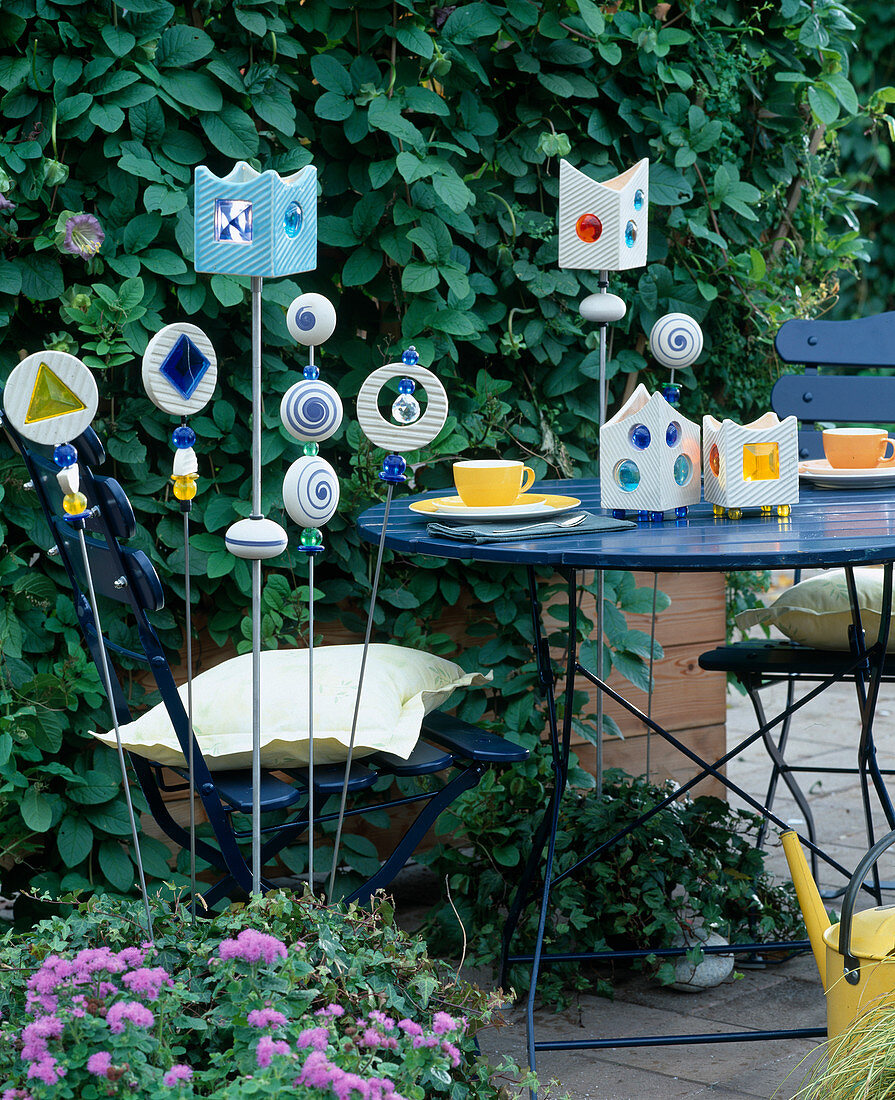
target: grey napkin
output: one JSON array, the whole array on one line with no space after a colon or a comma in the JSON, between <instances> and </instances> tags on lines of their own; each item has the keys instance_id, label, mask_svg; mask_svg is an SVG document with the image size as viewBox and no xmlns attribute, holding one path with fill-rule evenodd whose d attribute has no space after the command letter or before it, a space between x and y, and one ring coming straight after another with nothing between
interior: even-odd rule
<instances>
[{"instance_id":1,"label":"grey napkin","mask_svg":"<svg viewBox=\"0 0 895 1100\"><path fill-rule=\"evenodd\" d=\"M527 541L534 538L553 537L562 535L577 536L627 528L635 528L637 524L630 521L584 512L585 520L574 526L563 526L563 521L583 513L576 512L552 521L532 521L526 524L518 520L477 524L468 526L456 526L435 522L427 524L427 532L431 537L452 539L477 544L483 543Z\"/></svg>"}]
</instances>

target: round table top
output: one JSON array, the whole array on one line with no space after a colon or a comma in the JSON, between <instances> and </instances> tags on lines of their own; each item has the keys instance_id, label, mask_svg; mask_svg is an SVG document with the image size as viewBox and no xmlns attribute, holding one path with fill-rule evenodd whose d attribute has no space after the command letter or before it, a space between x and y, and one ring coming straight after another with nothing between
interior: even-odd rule
<instances>
[{"instance_id":1,"label":"round table top","mask_svg":"<svg viewBox=\"0 0 895 1100\"><path fill-rule=\"evenodd\" d=\"M746 513L740 521L714 517L710 503L691 506L687 519L639 523L637 527L584 535L569 534L511 542L475 544L428 536L426 518L409 510L412 501L446 494L444 489L411 497L403 496L399 485L393 498L385 544L392 550L435 557L514 564L657 571L714 571L875 564L895 560L895 494L890 490L827 490L800 488L800 500L787 519ZM599 514L599 480L553 480L535 484L533 491L580 497L582 509ZM379 542L385 505L380 504L364 511L358 519L358 531L367 541Z\"/></svg>"}]
</instances>

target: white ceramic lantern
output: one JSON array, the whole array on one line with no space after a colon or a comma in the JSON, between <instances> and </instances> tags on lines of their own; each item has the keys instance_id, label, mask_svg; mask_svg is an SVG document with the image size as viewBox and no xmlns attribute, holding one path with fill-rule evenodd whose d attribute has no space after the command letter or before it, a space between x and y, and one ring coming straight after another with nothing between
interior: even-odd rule
<instances>
[{"instance_id":1,"label":"white ceramic lantern","mask_svg":"<svg viewBox=\"0 0 895 1100\"><path fill-rule=\"evenodd\" d=\"M728 419L721 422L707 414L703 419L704 500L713 504L715 515L736 519L740 518L744 509L759 509L766 514L776 510L778 516L784 517L789 515L791 505L799 501L797 418L790 416L781 421L772 411L748 425L740 425Z\"/></svg>"}]
</instances>

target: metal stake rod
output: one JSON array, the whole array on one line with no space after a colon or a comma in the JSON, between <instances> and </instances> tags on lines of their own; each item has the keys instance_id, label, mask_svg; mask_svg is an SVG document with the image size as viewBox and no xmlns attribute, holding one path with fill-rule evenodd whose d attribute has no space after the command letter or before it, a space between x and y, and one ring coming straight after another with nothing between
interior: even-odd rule
<instances>
[{"instance_id":1,"label":"metal stake rod","mask_svg":"<svg viewBox=\"0 0 895 1100\"><path fill-rule=\"evenodd\" d=\"M193 705L192 688L193 672L191 626L191 593L190 570L189 511L184 511L184 559L185 601L186 609L185 618L187 665L187 710L189 734L188 769L189 797L189 851L191 904L190 909L192 922L195 923L196 916L195 909L197 895L196 874L196 838L193 721Z\"/></svg>"},{"instance_id":2,"label":"metal stake rod","mask_svg":"<svg viewBox=\"0 0 895 1100\"><path fill-rule=\"evenodd\" d=\"M252 562L252 891L254 895L260 894L261 813L260 806L261 771L260 762L261 732L261 675L260 662L261 640L261 561L255 558ZM261 484L261 299L263 279L254 275L251 279L252 316L252 516L262 517Z\"/></svg>"},{"instance_id":3,"label":"metal stake rod","mask_svg":"<svg viewBox=\"0 0 895 1100\"><path fill-rule=\"evenodd\" d=\"M116 738L117 747L137 866L139 882L145 909L149 941L154 943L154 935L137 828L129 784L126 765L113 693L110 673L94 587L84 534L83 526L79 526L78 533L83 563L87 582L100 656L104 684L109 702Z\"/></svg>"},{"instance_id":4,"label":"metal stake rod","mask_svg":"<svg viewBox=\"0 0 895 1100\"><path fill-rule=\"evenodd\" d=\"M600 324L599 339L599 427L605 423L607 408L606 362L607 358L607 325L604 321ZM596 796L601 798L603 790L603 732L604 710L603 692L598 692L596 703ZM604 575L601 569L597 577L597 614L596 618L597 640L597 675L602 681L604 669L603 631L604 625ZM608 291L608 270L599 272L598 284L600 293L605 295ZM601 462L600 477L604 474Z\"/></svg>"},{"instance_id":5,"label":"metal stake rod","mask_svg":"<svg viewBox=\"0 0 895 1100\"><path fill-rule=\"evenodd\" d=\"M359 679L344 775L328 893L328 899L331 904L334 896L334 886L341 835L346 806L348 786L360 704L363 687L367 655L371 637L381 566L383 557L388 519L394 487L394 483L388 482L382 526L373 581L360 669Z\"/></svg>"},{"instance_id":6,"label":"metal stake rod","mask_svg":"<svg viewBox=\"0 0 895 1100\"><path fill-rule=\"evenodd\" d=\"M314 733L314 684L313 665L314 643L314 556L312 552L308 555L309 575L309 626L308 659L309 691L308 706L309 766L308 822L309 853L308 866L308 880L312 895L314 891Z\"/></svg>"}]
</instances>

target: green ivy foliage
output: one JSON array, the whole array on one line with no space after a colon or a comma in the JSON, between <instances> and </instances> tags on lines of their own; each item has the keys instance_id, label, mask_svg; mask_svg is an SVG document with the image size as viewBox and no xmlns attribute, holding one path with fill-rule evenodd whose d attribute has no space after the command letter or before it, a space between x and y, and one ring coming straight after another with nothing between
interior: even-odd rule
<instances>
[{"instance_id":1,"label":"green ivy foliage","mask_svg":"<svg viewBox=\"0 0 895 1100\"><path fill-rule=\"evenodd\" d=\"M197 276L192 267L191 173L200 162L223 175L236 159L287 173L314 161L321 185L318 270L264 287L264 513L281 520L280 478L297 451L278 423L278 399L304 365L285 328L284 309L299 291L319 290L335 300L341 323L319 360L349 408L366 374L412 342L449 388L452 413L438 441L411 460L414 490L447 486L456 454L522 456L542 477L597 474L596 336L578 316L577 302L596 288L596 274L557 270L555 217L560 156L605 180L643 156L651 160L648 266L611 279L629 314L613 332L609 371L612 402L639 378L652 385L660 378L645 356L645 332L667 310L687 310L704 324L707 347L701 365L684 373L686 411L751 415L762 408L774 370L770 341L776 325L825 293L829 283L865 253L849 219L853 198L838 176L836 134L866 109L849 81L857 34L848 9L836 0L790 0L756 5L735 0L687 0L653 7L636 0L495 0L436 7L413 0L242 0L112 0L4 0L0 34L0 207L0 378L26 353L48 346L77 353L97 372L102 397L97 427L108 443L108 467L132 496L142 528L134 541L157 565L173 599L157 623L171 649L181 646L181 519L170 498L171 422L142 397L138 362L152 332L180 317L205 327L222 358L217 397L195 420L201 475L191 559L197 617L212 643L248 645L249 568L224 550L223 531L250 508L248 280L225 275ZM121 791L84 731L106 723L94 673L82 661L57 568L31 550L41 536L15 455L0 458L3 499L0 634L3 709L0 715L0 846L15 858L53 837L39 861L47 888L124 887L132 874L119 844ZM441 621L443 608L468 598L466 665L494 669L495 690L463 702L464 717L489 720L534 747L542 728L523 575L516 569L389 558L375 621L379 637L448 654L454 646ZM353 516L381 491L376 454L351 416L323 450L342 477L342 499L319 570L318 618L360 628L370 587L370 555L353 530ZM268 646L298 642L306 629L305 566L294 548L265 571L263 631ZM618 581L607 595L607 661L642 683L649 644L618 615L639 600L631 583ZM63 251L67 221L82 211L97 217L106 236L100 252L86 258ZM551 640L563 644L563 624L551 624Z\"/></svg>"}]
</instances>

